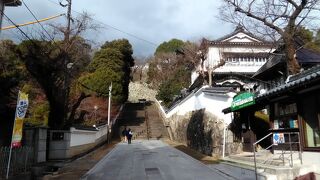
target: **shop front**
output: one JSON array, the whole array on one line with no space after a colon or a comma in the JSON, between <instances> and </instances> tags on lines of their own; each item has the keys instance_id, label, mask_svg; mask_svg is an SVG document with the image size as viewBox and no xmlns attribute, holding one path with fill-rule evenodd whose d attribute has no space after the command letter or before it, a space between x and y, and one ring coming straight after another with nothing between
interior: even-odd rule
<instances>
[{"instance_id":1,"label":"shop front","mask_svg":"<svg viewBox=\"0 0 320 180\"><path fill-rule=\"evenodd\" d=\"M229 113L240 114L233 117L235 117L233 121L237 121L236 117L240 117L242 123L235 123L238 129L241 128L244 148L243 150L247 151L246 147L251 145L257 140L261 139L263 137L256 135L261 131L265 131L266 127L261 126L254 122L257 112L259 112L263 109L267 109L268 117L269 130L268 128L265 134L273 133L273 135L268 138L269 143L273 144L272 150L286 150L291 149L294 151L311 152L316 153L320 152L320 70L320 66L316 66L290 78L289 82L270 90L263 94L253 96L254 102L247 106L238 109L231 107L223 110L224 113ZM308 155L308 153L304 153L307 159L313 157ZM246 139L247 135L248 134L251 140ZM256 136L256 138L251 138L252 134ZM320 163L320 156L317 156L318 159ZM254 132L249 134L248 130Z\"/></svg>"}]
</instances>

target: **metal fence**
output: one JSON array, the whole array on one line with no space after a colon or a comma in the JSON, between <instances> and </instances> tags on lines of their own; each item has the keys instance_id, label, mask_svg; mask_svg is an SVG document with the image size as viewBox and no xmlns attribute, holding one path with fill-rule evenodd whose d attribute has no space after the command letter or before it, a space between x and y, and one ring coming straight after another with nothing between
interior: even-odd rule
<instances>
[{"instance_id":1,"label":"metal fence","mask_svg":"<svg viewBox=\"0 0 320 180\"><path fill-rule=\"evenodd\" d=\"M14 176L19 174L24 173L29 171L33 162L33 149L34 148L25 146L26 147L14 148L12 150L10 167L9 176ZM10 147L0 147L0 179L4 178L6 177L8 161L9 157L10 149Z\"/></svg>"}]
</instances>

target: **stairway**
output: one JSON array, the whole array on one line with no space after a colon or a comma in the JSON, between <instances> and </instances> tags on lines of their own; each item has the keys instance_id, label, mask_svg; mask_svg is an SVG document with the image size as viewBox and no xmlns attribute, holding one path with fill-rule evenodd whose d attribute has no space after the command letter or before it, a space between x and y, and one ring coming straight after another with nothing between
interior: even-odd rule
<instances>
[{"instance_id":1,"label":"stairway","mask_svg":"<svg viewBox=\"0 0 320 180\"><path fill-rule=\"evenodd\" d=\"M162 119L159 116L157 107L153 102L139 103L133 103L127 102L129 103L126 103L120 116L118 120L120 128L120 132L119 132L121 135L121 132L125 126L131 129L133 133L133 140L136 139L164 139L168 138L168 133L165 126L164 127Z\"/></svg>"},{"instance_id":2,"label":"stairway","mask_svg":"<svg viewBox=\"0 0 320 180\"><path fill-rule=\"evenodd\" d=\"M126 103L120 116L118 120L120 128L120 133L119 131L120 135L125 126L126 127L131 129L134 135L133 134L133 139L147 139L147 128L145 120L145 112L143 104L139 103L133 103L127 102L129 103Z\"/></svg>"},{"instance_id":3,"label":"stairway","mask_svg":"<svg viewBox=\"0 0 320 180\"><path fill-rule=\"evenodd\" d=\"M146 110L147 121L149 136L149 138L154 139L168 139L169 137L166 127L165 127L161 118L159 115L159 110L153 101L149 103L147 103Z\"/></svg>"}]
</instances>

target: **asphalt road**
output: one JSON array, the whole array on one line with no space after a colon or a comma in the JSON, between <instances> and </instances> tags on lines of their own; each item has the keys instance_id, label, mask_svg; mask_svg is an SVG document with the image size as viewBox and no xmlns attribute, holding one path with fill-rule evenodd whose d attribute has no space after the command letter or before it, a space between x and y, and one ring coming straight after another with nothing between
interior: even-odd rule
<instances>
[{"instance_id":1,"label":"asphalt road","mask_svg":"<svg viewBox=\"0 0 320 180\"><path fill-rule=\"evenodd\" d=\"M146 179L155 180L220 180L230 179L229 177L220 172L210 168L182 152L171 147L159 140L139 140L131 142L133 144L120 143L98 163L82 177L82 179L93 180L109 180L142 180Z\"/></svg>"}]
</instances>

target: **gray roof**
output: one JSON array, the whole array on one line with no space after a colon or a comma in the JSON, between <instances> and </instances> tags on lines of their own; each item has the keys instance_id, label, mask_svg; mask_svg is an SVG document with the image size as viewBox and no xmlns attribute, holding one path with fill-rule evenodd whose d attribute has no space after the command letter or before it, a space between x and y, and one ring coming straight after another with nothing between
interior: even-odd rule
<instances>
[{"instance_id":1,"label":"gray roof","mask_svg":"<svg viewBox=\"0 0 320 180\"><path fill-rule=\"evenodd\" d=\"M315 80L319 80L320 78L320 66L316 66L312 68L311 68L300 73L291 77L288 83L282 85L270 90L263 94L256 96L256 99L258 99L273 95L277 93L279 93L292 89L299 87L302 85L310 83L314 81Z\"/></svg>"},{"instance_id":2,"label":"gray roof","mask_svg":"<svg viewBox=\"0 0 320 180\"><path fill-rule=\"evenodd\" d=\"M311 68L300 73L290 77L288 82L287 83L272 89L263 94L260 94L255 96L255 100L261 102L263 101L267 103L269 102L269 100L265 101L266 99L278 94L284 94L288 92L288 90L299 90L298 88L304 87L304 85L312 85L312 83L318 82L320 79L320 65ZM231 112L231 108L229 107L225 109L221 112L227 113ZM259 104L262 105L264 104Z\"/></svg>"}]
</instances>

